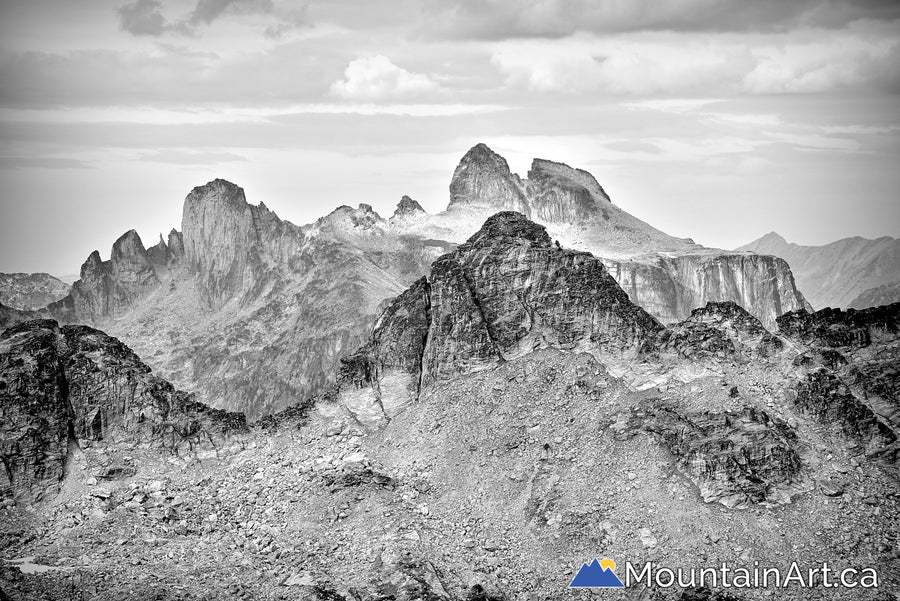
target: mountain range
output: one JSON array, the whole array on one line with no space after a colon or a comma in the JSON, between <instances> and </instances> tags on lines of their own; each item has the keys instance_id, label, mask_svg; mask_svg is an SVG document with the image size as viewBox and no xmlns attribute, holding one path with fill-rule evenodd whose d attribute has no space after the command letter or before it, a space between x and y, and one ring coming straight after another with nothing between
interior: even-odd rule
<instances>
[{"instance_id":1,"label":"mountain range","mask_svg":"<svg viewBox=\"0 0 900 601\"><path fill-rule=\"evenodd\" d=\"M242 411L252 418L271 413L318 393L335 380L339 358L359 347L384 303L427 272L428 264L465 242L495 212L512 209L544 226L555 243L596 256L630 299L662 323L675 323L710 301L736 301L770 328L784 312L809 308L785 261L771 255L710 249L666 234L620 209L590 173L548 160L535 159L525 179L511 172L506 160L481 143L464 154L450 180L450 201L446 210L432 216L406 195L390 218L382 218L369 205L343 206L312 224L299 226L281 219L264 205L249 204L241 187L220 179L193 189L185 200L181 227L147 249L133 229L115 241L107 261L95 250L82 265L80 277L66 297L32 314L0 307L0 318L8 324L35 316L98 326L125 342L161 374L202 401L223 409Z\"/></svg>"},{"instance_id":2,"label":"mountain range","mask_svg":"<svg viewBox=\"0 0 900 601\"><path fill-rule=\"evenodd\" d=\"M869 239L859 237L845 238L823 246L806 246L789 243L778 234L772 232L736 250L780 257L789 263L797 284L813 307L819 309L829 307L852 308L863 308L900 301L900 240L889 237Z\"/></svg>"},{"instance_id":3,"label":"mountain range","mask_svg":"<svg viewBox=\"0 0 900 601\"><path fill-rule=\"evenodd\" d=\"M630 299L599 257L555 243L548 229L517 211L499 211L386 302L358 345L341 357L335 381L283 410L256 420L208 407L157 374L124 342L98 329L38 319L7 328L0 336L0 456L2 460L0 539L8 556L39 563L41 574L23 574L16 564L0 566L0 583L13 599L57 599L77 592L101 599L253 599L494 601L562 596L579 566L598 554L658 565L788 565L827 558L834 569L864 566L880 574L879 587L828 590L837 599L879 600L899 591L900 457L900 303L862 310L793 310L779 316L772 330L734 301L710 301L676 323L665 324ZM253 300L285 278L272 272L275 252L297 238L296 230L278 221L286 238L258 239L250 228L247 255L224 246L207 266L173 265L203 282L198 307L233 306L235 294ZM634 596L674 601L769 598L767 590L713 591L694 584L654 592L635 587ZM150 275L145 262L130 258L138 277L125 278L105 307L123 307ZM222 182L190 199L192 219L206 220L203 198L236 192ZM238 218L270 220L264 208L234 203ZM114 256L122 262L135 237L127 233ZM350 210L343 213L375 228L370 212ZM801 589L788 598L816 599L822 591ZM184 235L185 259L204 260L189 245ZM91 263L105 277L118 268Z\"/></svg>"}]
</instances>

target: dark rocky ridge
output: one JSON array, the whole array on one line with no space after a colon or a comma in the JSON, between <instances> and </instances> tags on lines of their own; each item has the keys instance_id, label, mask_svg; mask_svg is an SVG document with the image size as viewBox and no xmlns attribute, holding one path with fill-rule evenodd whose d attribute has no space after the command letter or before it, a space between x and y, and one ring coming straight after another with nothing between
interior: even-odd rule
<instances>
[{"instance_id":1,"label":"dark rocky ridge","mask_svg":"<svg viewBox=\"0 0 900 601\"><path fill-rule=\"evenodd\" d=\"M688 358L728 357L744 361L754 358L770 356L780 351L784 346L783 341L766 330L760 321L734 302L710 302L704 307L694 309L686 320L670 326L658 335L656 351L663 353L671 351Z\"/></svg>"},{"instance_id":2,"label":"dark rocky ridge","mask_svg":"<svg viewBox=\"0 0 900 601\"><path fill-rule=\"evenodd\" d=\"M813 312L802 310L786 313L778 319L778 327L780 332L789 337L816 348L839 348L843 347L858 348L868 346L874 342L889 342L897 339L900 334L900 302L894 304L858 310L851 309L845 310L828 308Z\"/></svg>"},{"instance_id":3,"label":"dark rocky ridge","mask_svg":"<svg viewBox=\"0 0 900 601\"><path fill-rule=\"evenodd\" d=\"M70 447L78 441L100 440L152 447L178 454L189 454L220 448L231 436L247 429L244 415L216 410L194 401L189 394L176 390L170 383L153 375L150 369L124 344L100 331L86 326L59 326L54 320L34 320L6 329L0 336L0 410L3 416L0 452L5 468L6 493L20 499L38 499L48 490L52 491L64 475Z\"/></svg>"}]
</instances>

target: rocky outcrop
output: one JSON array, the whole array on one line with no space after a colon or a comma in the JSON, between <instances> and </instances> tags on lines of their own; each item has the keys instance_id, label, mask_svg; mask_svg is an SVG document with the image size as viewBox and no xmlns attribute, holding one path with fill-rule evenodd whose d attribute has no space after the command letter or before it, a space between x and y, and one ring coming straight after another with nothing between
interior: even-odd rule
<instances>
[{"instance_id":1,"label":"rocky outcrop","mask_svg":"<svg viewBox=\"0 0 900 601\"><path fill-rule=\"evenodd\" d=\"M153 260L134 229L119 237L113 245L109 261L103 261L98 251L93 251L81 268L80 279L73 284L70 294L58 302L50 304L47 309L51 315L63 322L96 322L125 313L138 301L160 285L160 280L154 267Z\"/></svg>"},{"instance_id":2,"label":"rocky outcrop","mask_svg":"<svg viewBox=\"0 0 900 601\"><path fill-rule=\"evenodd\" d=\"M47 273L0 273L0 302L9 307L21 310L30 310L39 309L66 296L72 287Z\"/></svg>"},{"instance_id":3,"label":"rocky outcrop","mask_svg":"<svg viewBox=\"0 0 900 601\"><path fill-rule=\"evenodd\" d=\"M168 235L167 240L160 234L158 243L147 250L148 255L155 270L157 275L161 276L165 274L168 269L181 263L184 256L184 251L183 240L180 232L172 229Z\"/></svg>"},{"instance_id":4,"label":"rocky outcrop","mask_svg":"<svg viewBox=\"0 0 900 601\"><path fill-rule=\"evenodd\" d=\"M167 261L170 266L174 264L179 264L183 261L185 254L183 235L173 228L169 233L167 238L168 242L167 247Z\"/></svg>"},{"instance_id":5,"label":"rocky outcrop","mask_svg":"<svg viewBox=\"0 0 900 601\"><path fill-rule=\"evenodd\" d=\"M657 347L661 353L673 352L690 359L728 359L742 361L772 356L784 348L784 342L763 327L759 320L734 302L710 302L704 307L693 310L689 318L662 331L657 338Z\"/></svg>"},{"instance_id":6,"label":"rocky outcrop","mask_svg":"<svg viewBox=\"0 0 900 601\"><path fill-rule=\"evenodd\" d=\"M853 309L843 310L829 308L814 312L800 310L787 313L777 320L778 329L781 334L810 346L818 348L860 348L869 346L874 342L885 343L897 340L900 335L900 302L890 305L875 307L857 311Z\"/></svg>"},{"instance_id":7,"label":"rocky outcrop","mask_svg":"<svg viewBox=\"0 0 900 601\"><path fill-rule=\"evenodd\" d=\"M672 409L653 407L644 424L646 430L660 436L664 444L677 459L679 466L696 483L704 502L718 502L730 508L746 506L750 504L775 504L789 500L791 489L801 482L801 459L797 451L797 435L787 424L758 410L748 407L739 412L682 414Z\"/></svg>"},{"instance_id":8,"label":"rocky outcrop","mask_svg":"<svg viewBox=\"0 0 900 601\"><path fill-rule=\"evenodd\" d=\"M34 320L6 329L0 337L0 406L3 416L0 451L14 497L37 497L63 477L69 445L76 440L107 440L147 446L181 454L220 449L231 436L246 429L244 415L212 409L194 401L190 395L177 390L168 382L153 375L148 367L124 344L100 331L86 326L59 326L54 320Z\"/></svg>"},{"instance_id":9,"label":"rocky outcrop","mask_svg":"<svg viewBox=\"0 0 900 601\"><path fill-rule=\"evenodd\" d=\"M380 317L369 342L356 353L342 360L341 381L342 402L360 419L375 422L415 399L420 389L461 374L484 369L546 347L588 352L599 357L634 357L663 326L630 301L606 271L601 262L589 254L564 250L553 244L543 227L514 212L501 212L489 218L479 232L453 252L434 261L430 275L417 282L393 302Z\"/></svg>"},{"instance_id":10,"label":"rocky outcrop","mask_svg":"<svg viewBox=\"0 0 900 601\"><path fill-rule=\"evenodd\" d=\"M900 448L897 444L897 435L887 422L874 412L869 405L855 395L849 387L830 370L824 368L809 373L806 379L800 382L796 388L795 403L802 410L829 424L836 425L847 435L861 442L868 455L880 455L892 460L900 459Z\"/></svg>"}]
</instances>

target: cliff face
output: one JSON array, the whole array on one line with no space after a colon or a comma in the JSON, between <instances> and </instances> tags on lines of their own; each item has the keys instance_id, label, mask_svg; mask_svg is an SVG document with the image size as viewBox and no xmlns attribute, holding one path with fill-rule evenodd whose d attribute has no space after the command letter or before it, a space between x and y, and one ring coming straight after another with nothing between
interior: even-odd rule
<instances>
[{"instance_id":1,"label":"cliff face","mask_svg":"<svg viewBox=\"0 0 900 601\"><path fill-rule=\"evenodd\" d=\"M604 260L610 272L633 300L663 321L669 323L684 319L691 310L710 302L735 301L762 321L766 327L773 328L777 317L789 311L810 308L796 286L789 266L781 259L770 255L686 253L680 256L663 256L626 261Z\"/></svg>"},{"instance_id":2,"label":"cliff face","mask_svg":"<svg viewBox=\"0 0 900 601\"><path fill-rule=\"evenodd\" d=\"M0 273L0 302L9 307L22 310L32 310L41 308L64 297L70 291L70 286L58 279L46 273Z\"/></svg>"},{"instance_id":3,"label":"cliff face","mask_svg":"<svg viewBox=\"0 0 900 601\"><path fill-rule=\"evenodd\" d=\"M243 189L225 180L218 179L196 188L185 199L182 222L185 259L191 272L195 277L201 297L210 308L217 309L232 297L249 293L262 284L273 254L280 258L290 256L299 248L303 238L297 228L280 220L262 204L255 206L247 204Z\"/></svg>"},{"instance_id":4,"label":"cliff face","mask_svg":"<svg viewBox=\"0 0 900 601\"><path fill-rule=\"evenodd\" d=\"M34 320L12 327L0 334L0 398L0 453L6 473L0 483L7 493L17 498L38 499L47 491L52 492L64 475L70 445L77 441L101 440L125 442L184 454L217 449L225 445L230 437L246 429L244 415L215 410L194 401L190 395L177 390L168 382L151 374L151 370L125 345L102 332L85 326L59 326L54 320Z\"/></svg>"}]
</instances>

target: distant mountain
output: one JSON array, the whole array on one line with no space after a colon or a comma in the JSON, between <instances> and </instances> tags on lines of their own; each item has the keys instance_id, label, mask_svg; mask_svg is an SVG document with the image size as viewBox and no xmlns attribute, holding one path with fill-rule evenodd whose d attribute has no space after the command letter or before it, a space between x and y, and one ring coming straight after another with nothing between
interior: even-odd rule
<instances>
[{"instance_id":1,"label":"distant mountain","mask_svg":"<svg viewBox=\"0 0 900 601\"><path fill-rule=\"evenodd\" d=\"M790 243L776 233L772 232L755 241L740 247L736 250L777 256L788 262L794 275L797 285L809 302L817 309L828 307L851 307L864 308L856 302L857 297L869 289L900 281L900 239L883 237L872 240L859 237L845 238L829 244L820 246L806 246Z\"/></svg>"},{"instance_id":2,"label":"distant mountain","mask_svg":"<svg viewBox=\"0 0 900 601\"><path fill-rule=\"evenodd\" d=\"M60 299L67 295L71 286L57 278L46 273L0 273L0 302L9 307L22 310L28 310L40 308Z\"/></svg>"},{"instance_id":3,"label":"distant mountain","mask_svg":"<svg viewBox=\"0 0 900 601\"><path fill-rule=\"evenodd\" d=\"M900 281L887 284L866 290L849 303L849 308L861 309L900 302Z\"/></svg>"},{"instance_id":4,"label":"distant mountain","mask_svg":"<svg viewBox=\"0 0 900 601\"><path fill-rule=\"evenodd\" d=\"M463 156L450 181L450 202L447 210L431 216L412 198L404 195L393 215L386 220L366 204L340 207L313 223L301 227L281 219L263 204L249 204L241 188L220 178L194 189L185 199L181 228L148 249L133 229L115 241L108 261L96 251L89 256L70 294L37 313L61 322L94 324L122 340L148 361L159 374L214 407L247 412L248 418L268 414L323 391L335 381L339 359L361 345L385 302L425 274L432 262L463 244L494 214L513 210L545 228L550 241L592 254L633 302L662 323L677 322L708 302L735 301L770 328L783 312L808 308L785 261L775 257L708 249L687 240L669 236L617 207L591 174L560 163L535 158L526 180L511 172L505 159L480 143ZM23 320L24 314L0 311L0 325Z\"/></svg>"}]
</instances>

